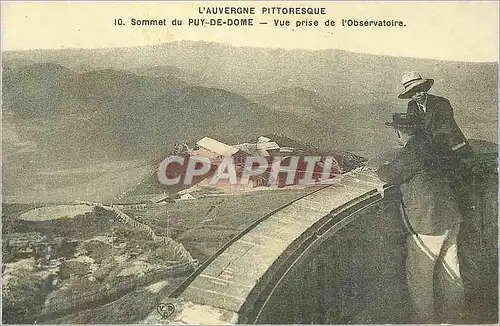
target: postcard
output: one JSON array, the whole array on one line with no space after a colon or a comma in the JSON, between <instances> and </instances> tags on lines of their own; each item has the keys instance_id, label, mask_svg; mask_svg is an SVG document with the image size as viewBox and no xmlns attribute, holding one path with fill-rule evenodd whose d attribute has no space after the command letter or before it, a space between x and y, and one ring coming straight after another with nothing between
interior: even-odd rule
<instances>
[{"instance_id":1,"label":"postcard","mask_svg":"<svg viewBox=\"0 0 500 326\"><path fill-rule=\"evenodd\" d=\"M498 195L497 134L499 31L499 3L495 1L374 1L167 1L163 2L3 1L2 16L2 323L12 324L498 324Z\"/></svg>"}]
</instances>

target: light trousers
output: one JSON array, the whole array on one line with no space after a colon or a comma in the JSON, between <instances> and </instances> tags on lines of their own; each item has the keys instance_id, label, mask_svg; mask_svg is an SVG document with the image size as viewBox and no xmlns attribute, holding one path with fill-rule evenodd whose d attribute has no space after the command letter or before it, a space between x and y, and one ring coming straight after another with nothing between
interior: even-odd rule
<instances>
[{"instance_id":1,"label":"light trousers","mask_svg":"<svg viewBox=\"0 0 500 326\"><path fill-rule=\"evenodd\" d=\"M408 253L406 264L406 273L410 296L413 306L417 323L460 323L460 317L463 312L464 298L462 280L460 276L457 248L457 237L459 230L459 223L441 235L433 235L413 234L407 239Z\"/></svg>"}]
</instances>

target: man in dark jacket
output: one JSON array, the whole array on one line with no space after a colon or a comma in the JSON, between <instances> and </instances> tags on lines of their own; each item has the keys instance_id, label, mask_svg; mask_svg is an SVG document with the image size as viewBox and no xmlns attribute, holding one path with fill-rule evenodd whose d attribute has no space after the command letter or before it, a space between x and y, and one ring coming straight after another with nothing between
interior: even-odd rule
<instances>
[{"instance_id":1,"label":"man in dark jacket","mask_svg":"<svg viewBox=\"0 0 500 326\"><path fill-rule=\"evenodd\" d=\"M432 142L427 138L419 116L404 114L394 114L392 123L386 123L395 128L398 142L402 147L393 161L384 163L378 170L378 174L381 180L400 187L402 196L401 212L406 226L411 235L408 240L408 253L406 267L407 279L411 297L418 323L457 322L463 306L463 295L457 253L457 236L462 218L454 192L448 175L443 171L444 167L440 157L433 155ZM448 320L438 319L438 311L442 310L444 306L435 306L435 294L446 301L455 303L450 307L456 320ZM446 285L438 284L434 272L441 268L447 274ZM449 288L455 289L453 297L446 293Z\"/></svg>"},{"instance_id":2,"label":"man in dark jacket","mask_svg":"<svg viewBox=\"0 0 500 326\"><path fill-rule=\"evenodd\" d=\"M468 214L470 209L473 205L470 199L470 195L469 191L472 186L472 172L475 164L473 151L468 141L455 121L452 107L448 99L427 93L432 86L435 80L423 78L417 72L410 72L403 75L402 79L403 89L397 97L401 99L411 99L408 103L407 113L418 117L420 121L424 135L430 143L433 149L435 156L440 156L442 160L447 160L447 172L452 179L455 185L454 190L460 198L462 214Z\"/></svg>"},{"instance_id":3,"label":"man in dark jacket","mask_svg":"<svg viewBox=\"0 0 500 326\"><path fill-rule=\"evenodd\" d=\"M447 99L433 95L427 93L434 83L434 79L427 79L414 72L409 72L402 77L403 89L398 97L402 99L411 99L408 103L407 113L419 116L422 120L426 136L433 146L434 154L448 163L446 171L453 183L453 190L458 198L460 211L464 219L459 233L461 273L466 292L467 307L475 306L478 302L472 302L482 294L480 278L483 272L479 267L481 265L474 250L481 241L477 235L482 226L476 222L478 193L477 188L484 171L479 161L478 163L471 147L455 121L451 104ZM470 311L468 315L476 315Z\"/></svg>"},{"instance_id":4,"label":"man in dark jacket","mask_svg":"<svg viewBox=\"0 0 500 326\"><path fill-rule=\"evenodd\" d=\"M408 103L407 113L411 115L415 115L421 118L421 122L424 130L435 148L438 148L445 153L453 153L458 156L468 157L472 152L470 145L454 119L453 110L449 101L445 98L433 95L427 93L434 83L434 79L425 79L415 72L410 72L403 75L402 79L403 89L397 97L401 99L411 99Z\"/></svg>"}]
</instances>

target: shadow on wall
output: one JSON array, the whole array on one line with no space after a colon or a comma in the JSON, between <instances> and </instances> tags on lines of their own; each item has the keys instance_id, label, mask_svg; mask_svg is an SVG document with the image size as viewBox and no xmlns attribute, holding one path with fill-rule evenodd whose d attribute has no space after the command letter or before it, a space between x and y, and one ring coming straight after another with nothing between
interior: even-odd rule
<instances>
[{"instance_id":1,"label":"shadow on wall","mask_svg":"<svg viewBox=\"0 0 500 326\"><path fill-rule=\"evenodd\" d=\"M380 200L356 213L356 219L347 226L336 233L314 250L306 253L307 257L290 272L275 291L259 316L258 323L341 324L386 323L407 323L411 315L404 271L405 248L404 243L406 236L405 230L400 219L396 218L399 211L394 201L390 202Z\"/></svg>"}]
</instances>

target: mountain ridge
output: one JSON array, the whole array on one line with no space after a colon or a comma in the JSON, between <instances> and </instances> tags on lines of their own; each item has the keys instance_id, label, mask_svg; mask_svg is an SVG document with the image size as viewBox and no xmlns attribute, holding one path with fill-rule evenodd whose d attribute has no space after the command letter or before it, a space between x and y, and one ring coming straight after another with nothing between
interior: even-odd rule
<instances>
[{"instance_id":1,"label":"mountain ridge","mask_svg":"<svg viewBox=\"0 0 500 326\"><path fill-rule=\"evenodd\" d=\"M313 52L326 51L351 54L370 55L370 56L389 57L416 60L441 61L454 63L497 64L497 61L476 61L454 60L431 58L427 58L407 56L393 56L385 54L379 54L359 52L337 48L326 48L318 49L296 48L269 47L242 45L238 45L222 42L195 41L191 40L174 40L174 41L148 45L121 46L101 48L70 48L66 47L61 49L38 49L16 50L3 50L2 52L8 55L21 53L56 52L65 53L63 52L80 51L102 51L104 52L116 50L121 50L133 48L136 49L161 48L171 46L176 46L179 44L185 45L186 44L197 44L231 47L235 47L243 49L259 49L283 51L294 51Z\"/></svg>"},{"instance_id":2,"label":"mountain ridge","mask_svg":"<svg viewBox=\"0 0 500 326\"><path fill-rule=\"evenodd\" d=\"M394 146L393 133L383 125L394 112L405 112L407 101L396 99L401 87L399 78L404 71L415 70L436 80L431 93L448 98L454 108L455 118L467 137L496 141L497 99L497 64L466 63L355 54L340 50L311 51L240 48L228 45L179 42L156 48L129 48L122 50L77 50L66 52L26 52L19 56L8 54L3 66L3 127L9 136L3 138L4 148L10 151L3 156L6 193L17 192L22 198L28 184L30 191L56 188L76 181L92 186L88 176L65 176L49 177L36 172L97 164L107 162L148 161L176 143L196 140L209 136L227 143L245 142L261 135L278 134L308 144L326 152L343 151L370 158ZM35 178L30 178L25 171L31 171Z\"/></svg>"}]
</instances>

